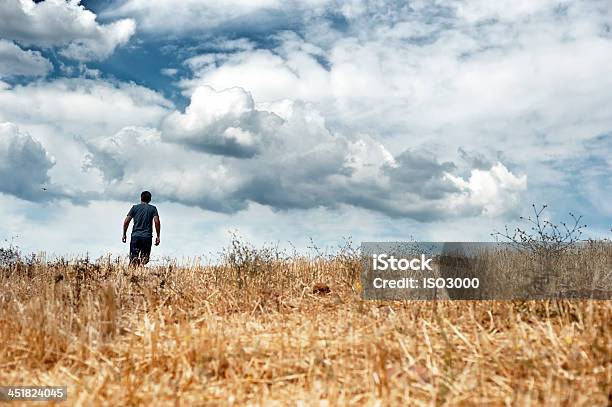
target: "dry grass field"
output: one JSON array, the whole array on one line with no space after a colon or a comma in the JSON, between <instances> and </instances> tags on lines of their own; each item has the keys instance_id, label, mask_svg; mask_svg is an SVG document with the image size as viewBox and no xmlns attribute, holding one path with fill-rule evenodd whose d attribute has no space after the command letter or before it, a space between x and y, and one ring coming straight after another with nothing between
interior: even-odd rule
<instances>
[{"instance_id":1,"label":"dry grass field","mask_svg":"<svg viewBox=\"0 0 612 407\"><path fill-rule=\"evenodd\" d=\"M314 258L284 257L237 248L218 266L168 264L130 271L124 262L110 260L69 262L37 260L15 264L0 270L0 385L68 385L68 405L91 406L308 405L523 406L608 406L612 404L612 302L595 300L383 302L361 300L359 293L359 261L350 254Z\"/></svg>"}]
</instances>

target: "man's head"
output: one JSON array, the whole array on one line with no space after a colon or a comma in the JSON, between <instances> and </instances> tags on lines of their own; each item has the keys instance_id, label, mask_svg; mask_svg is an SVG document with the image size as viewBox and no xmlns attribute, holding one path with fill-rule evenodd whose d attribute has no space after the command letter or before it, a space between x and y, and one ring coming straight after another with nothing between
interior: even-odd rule
<instances>
[{"instance_id":1,"label":"man's head","mask_svg":"<svg viewBox=\"0 0 612 407\"><path fill-rule=\"evenodd\" d=\"M141 201L147 203L149 203L150 202L152 197L150 192L148 191L143 191L141 194Z\"/></svg>"}]
</instances>

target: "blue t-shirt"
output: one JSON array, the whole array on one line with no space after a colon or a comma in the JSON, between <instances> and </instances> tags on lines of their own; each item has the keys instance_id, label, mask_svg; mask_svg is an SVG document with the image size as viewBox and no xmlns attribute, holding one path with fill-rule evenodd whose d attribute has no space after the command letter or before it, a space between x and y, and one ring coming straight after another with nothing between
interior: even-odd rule
<instances>
[{"instance_id":1,"label":"blue t-shirt","mask_svg":"<svg viewBox=\"0 0 612 407\"><path fill-rule=\"evenodd\" d=\"M141 203L133 206L128 214L133 220L132 237L141 237L148 238L153 236L153 218L159 214L155 206L145 203Z\"/></svg>"}]
</instances>

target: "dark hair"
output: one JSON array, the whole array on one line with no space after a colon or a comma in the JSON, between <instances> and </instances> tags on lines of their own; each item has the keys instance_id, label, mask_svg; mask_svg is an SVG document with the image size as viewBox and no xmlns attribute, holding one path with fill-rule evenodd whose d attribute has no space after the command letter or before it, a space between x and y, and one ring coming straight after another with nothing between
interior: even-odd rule
<instances>
[{"instance_id":1,"label":"dark hair","mask_svg":"<svg viewBox=\"0 0 612 407\"><path fill-rule=\"evenodd\" d=\"M152 196L150 192L148 191L143 191L141 194L141 201L144 202L149 203L151 200Z\"/></svg>"}]
</instances>

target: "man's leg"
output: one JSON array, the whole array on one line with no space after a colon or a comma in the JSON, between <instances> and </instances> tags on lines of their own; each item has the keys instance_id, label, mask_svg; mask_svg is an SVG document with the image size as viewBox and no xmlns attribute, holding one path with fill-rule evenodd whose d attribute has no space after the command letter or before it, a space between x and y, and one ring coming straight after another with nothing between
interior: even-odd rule
<instances>
[{"instance_id":1,"label":"man's leg","mask_svg":"<svg viewBox=\"0 0 612 407\"><path fill-rule=\"evenodd\" d=\"M140 238L132 236L130 242L130 251L129 255L130 259L130 266L132 266L136 267L140 265L140 247L139 249L140 243Z\"/></svg>"},{"instance_id":2,"label":"man's leg","mask_svg":"<svg viewBox=\"0 0 612 407\"><path fill-rule=\"evenodd\" d=\"M142 241L140 249L140 261L142 265L146 265L149 262L151 249L152 245L152 237L148 237L150 238L143 238Z\"/></svg>"}]
</instances>

